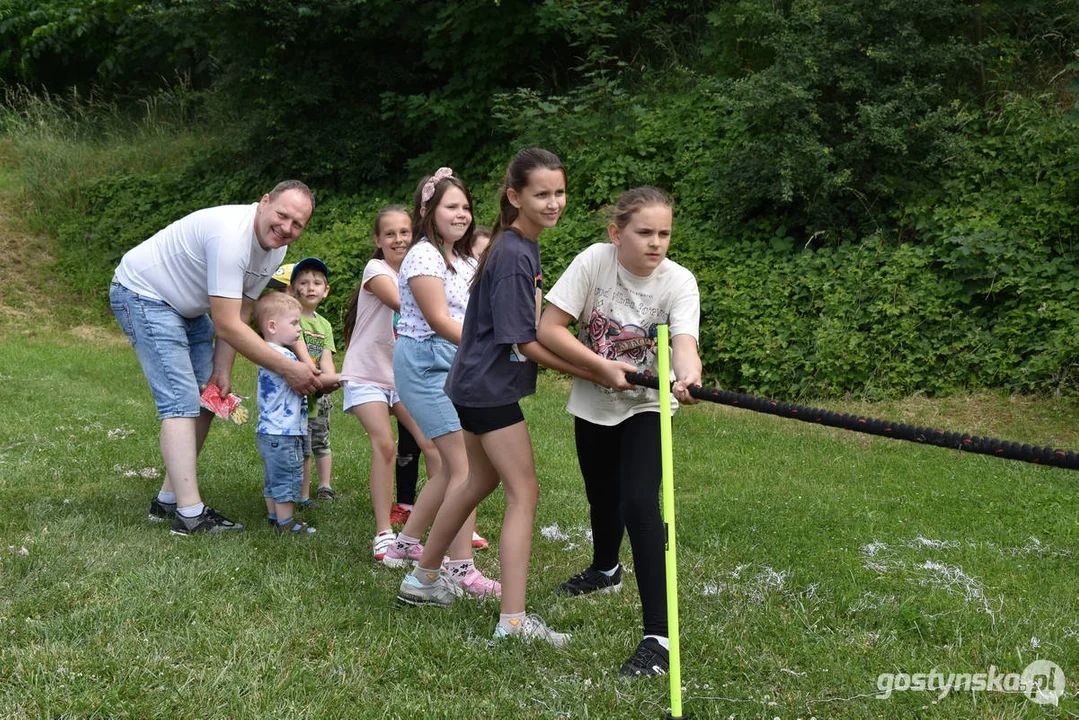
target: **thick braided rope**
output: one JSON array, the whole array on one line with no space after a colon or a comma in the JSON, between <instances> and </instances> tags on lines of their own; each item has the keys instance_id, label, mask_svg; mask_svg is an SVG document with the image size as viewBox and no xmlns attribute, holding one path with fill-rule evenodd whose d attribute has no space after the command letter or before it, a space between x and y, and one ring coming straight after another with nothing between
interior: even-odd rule
<instances>
[{"instance_id":1,"label":"thick braided rope","mask_svg":"<svg viewBox=\"0 0 1079 720\"><path fill-rule=\"evenodd\" d=\"M1079 454L1073 451L1042 447L959 433L852 415L700 386L690 386L690 395L699 399L791 419L896 439L1037 464L1079 470ZM658 389L659 379L649 374L626 373L627 380L635 385Z\"/></svg>"}]
</instances>

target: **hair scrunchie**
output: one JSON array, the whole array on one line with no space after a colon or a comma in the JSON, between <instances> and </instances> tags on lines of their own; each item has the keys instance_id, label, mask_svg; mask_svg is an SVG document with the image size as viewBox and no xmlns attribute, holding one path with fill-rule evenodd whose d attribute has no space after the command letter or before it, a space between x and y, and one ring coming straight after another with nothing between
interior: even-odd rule
<instances>
[{"instance_id":1,"label":"hair scrunchie","mask_svg":"<svg viewBox=\"0 0 1079 720\"><path fill-rule=\"evenodd\" d=\"M426 208L427 204L434 194L436 185L442 180L453 176L453 170L448 167L440 167L424 184L421 190L421 208Z\"/></svg>"}]
</instances>

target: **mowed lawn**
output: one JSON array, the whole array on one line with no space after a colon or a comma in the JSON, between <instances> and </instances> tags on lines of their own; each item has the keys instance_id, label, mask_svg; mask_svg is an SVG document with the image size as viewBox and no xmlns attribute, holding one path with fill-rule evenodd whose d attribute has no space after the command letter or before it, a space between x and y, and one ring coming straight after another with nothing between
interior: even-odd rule
<instances>
[{"instance_id":1,"label":"mowed lawn","mask_svg":"<svg viewBox=\"0 0 1079 720\"><path fill-rule=\"evenodd\" d=\"M631 574L620 595L559 599L552 588L589 563L588 512L576 466L565 380L546 375L537 396L525 402L542 484L529 586L529 608L575 638L567 650L490 640L499 605L462 601L449 610L400 607L393 601L402 573L377 566L371 558L372 516L367 485L368 446L359 423L336 408L331 427L338 503L311 511L316 538L279 538L263 523L262 477L253 426L216 422L199 466L205 500L249 528L240 536L179 538L146 520L147 504L161 482L156 413L132 351L113 328L22 332L9 321L0 341L0 565L0 718L663 718L670 703L667 679L626 681L615 676L639 638L639 599ZM1078 473L856 435L710 404L680 411L674 425L684 712L691 718L1027 718L1079 716L1079 516ZM913 399L875 405L823 401L812 404L885 418L1065 448L1079 447L1077 407L1055 401L991 395L937 400ZM1035 659L1053 660L1068 677L1058 708L1004 692L896 692L887 700L874 698L880 673L1019 673ZM494 549L477 554L481 568L496 574L502 499L498 492L480 507L479 524ZM251 393L254 373L243 360L235 373L238 392Z\"/></svg>"}]
</instances>

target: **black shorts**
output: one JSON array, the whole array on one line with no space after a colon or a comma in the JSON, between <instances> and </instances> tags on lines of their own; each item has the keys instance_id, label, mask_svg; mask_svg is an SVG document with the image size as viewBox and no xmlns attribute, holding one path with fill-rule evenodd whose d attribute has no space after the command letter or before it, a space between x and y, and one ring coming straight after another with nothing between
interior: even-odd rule
<instances>
[{"instance_id":1,"label":"black shorts","mask_svg":"<svg viewBox=\"0 0 1079 720\"><path fill-rule=\"evenodd\" d=\"M515 402L510 404L492 407L476 408L453 404L456 410L463 429L476 435L480 435L511 426L525 419L519 403Z\"/></svg>"}]
</instances>

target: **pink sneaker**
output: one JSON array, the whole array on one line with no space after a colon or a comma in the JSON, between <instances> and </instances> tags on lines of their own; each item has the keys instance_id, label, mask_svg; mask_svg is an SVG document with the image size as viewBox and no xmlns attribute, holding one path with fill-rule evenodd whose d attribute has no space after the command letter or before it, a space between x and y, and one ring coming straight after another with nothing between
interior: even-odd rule
<instances>
[{"instance_id":1,"label":"pink sneaker","mask_svg":"<svg viewBox=\"0 0 1079 720\"><path fill-rule=\"evenodd\" d=\"M396 542L387 548L381 562L388 567L393 568L404 568L419 560L423 551L423 545L419 543L410 546L404 551L398 549Z\"/></svg>"},{"instance_id":2,"label":"pink sneaker","mask_svg":"<svg viewBox=\"0 0 1079 720\"><path fill-rule=\"evenodd\" d=\"M468 594L481 599L487 597L501 598L501 584L494 580L488 578L478 569L474 567L466 573L462 580L458 580L454 579L453 581Z\"/></svg>"}]
</instances>

